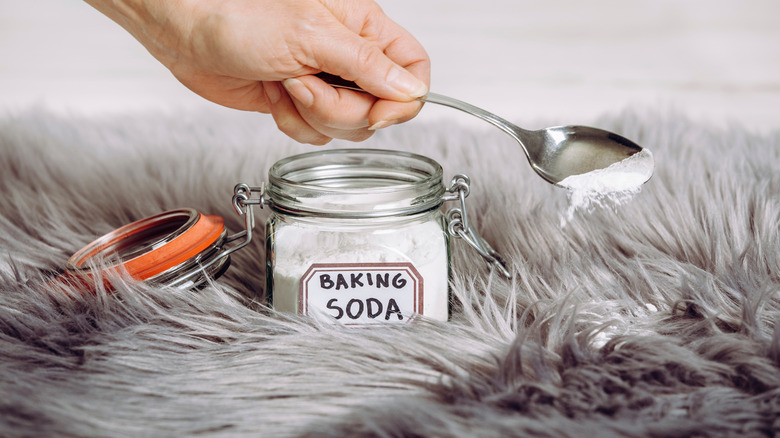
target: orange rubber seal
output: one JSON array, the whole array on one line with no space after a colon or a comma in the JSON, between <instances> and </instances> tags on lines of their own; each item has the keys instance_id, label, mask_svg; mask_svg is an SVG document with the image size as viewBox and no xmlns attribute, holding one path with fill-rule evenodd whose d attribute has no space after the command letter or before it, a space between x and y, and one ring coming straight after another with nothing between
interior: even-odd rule
<instances>
[{"instance_id":1,"label":"orange rubber seal","mask_svg":"<svg viewBox=\"0 0 780 438\"><path fill-rule=\"evenodd\" d=\"M121 262L113 266L123 266L131 277L138 280L146 280L154 277L186 262L215 245L225 231L223 218L215 215L204 215L192 209L181 209L167 212L131 223L115 230L97 239L80 250L68 260L67 269L72 273L84 271L89 260L99 256L103 257L113 254L118 254Z\"/></svg>"}]
</instances>

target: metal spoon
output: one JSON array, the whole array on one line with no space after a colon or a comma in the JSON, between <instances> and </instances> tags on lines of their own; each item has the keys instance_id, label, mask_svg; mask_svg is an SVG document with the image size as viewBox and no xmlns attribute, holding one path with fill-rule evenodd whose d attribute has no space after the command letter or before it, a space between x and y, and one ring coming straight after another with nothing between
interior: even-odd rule
<instances>
[{"instance_id":1,"label":"metal spoon","mask_svg":"<svg viewBox=\"0 0 780 438\"><path fill-rule=\"evenodd\" d=\"M499 128L511 136L521 145L532 168L545 180L556 185L568 177L602 169L621 161L641 151L642 147L620 135L600 129L583 126L561 126L532 131L523 129L496 115L470 104L439 94L430 92L417 100L443 105L469 113L490 123ZM366 92L354 83L326 73L320 73L316 76L335 87L350 89L355 91Z\"/></svg>"}]
</instances>

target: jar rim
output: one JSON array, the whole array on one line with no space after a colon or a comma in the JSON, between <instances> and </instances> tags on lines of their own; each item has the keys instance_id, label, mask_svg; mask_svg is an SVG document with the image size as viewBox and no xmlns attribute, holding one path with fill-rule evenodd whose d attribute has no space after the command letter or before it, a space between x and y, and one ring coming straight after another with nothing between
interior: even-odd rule
<instances>
[{"instance_id":1,"label":"jar rim","mask_svg":"<svg viewBox=\"0 0 780 438\"><path fill-rule=\"evenodd\" d=\"M268 170L270 204L272 208L292 215L346 218L380 217L415 214L437 208L441 205L445 189L442 180L443 173L441 165L431 158L408 152L377 149L354 148L350 149L334 149L298 154L278 161Z\"/></svg>"}]
</instances>

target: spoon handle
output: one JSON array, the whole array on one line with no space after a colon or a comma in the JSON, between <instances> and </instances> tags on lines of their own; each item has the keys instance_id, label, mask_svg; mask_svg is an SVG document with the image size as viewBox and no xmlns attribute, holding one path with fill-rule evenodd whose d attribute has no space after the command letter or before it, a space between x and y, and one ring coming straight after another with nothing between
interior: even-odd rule
<instances>
[{"instance_id":1,"label":"spoon handle","mask_svg":"<svg viewBox=\"0 0 780 438\"><path fill-rule=\"evenodd\" d=\"M436 93L430 92L416 100L442 105L456 109L475 116L494 125L516 139L525 148L523 138L528 132L498 116L468 103L443 95ZM315 75L327 83L337 88L342 88L360 92L367 93L355 83L344 79L338 76L322 72Z\"/></svg>"},{"instance_id":2,"label":"spoon handle","mask_svg":"<svg viewBox=\"0 0 780 438\"><path fill-rule=\"evenodd\" d=\"M417 100L438 104L459 110L477 117L497 127L514 138L525 148L523 137L527 131L524 130L493 113L487 111L468 103L440 94L430 92Z\"/></svg>"}]
</instances>

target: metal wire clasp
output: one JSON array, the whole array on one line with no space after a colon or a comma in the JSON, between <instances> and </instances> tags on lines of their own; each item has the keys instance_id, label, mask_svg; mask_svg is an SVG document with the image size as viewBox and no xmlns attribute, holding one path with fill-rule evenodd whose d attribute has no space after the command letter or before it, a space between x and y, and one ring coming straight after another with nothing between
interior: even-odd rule
<instances>
[{"instance_id":1,"label":"metal wire clasp","mask_svg":"<svg viewBox=\"0 0 780 438\"><path fill-rule=\"evenodd\" d=\"M266 188L265 183L261 183L260 187L253 187L243 183L239 183L234 188L234 194L232 198L233 207L237 214L244 217L245 225L245 230L229 237L229 241L235 240L239 238L245 237L245 241L230 250L232 252L248 244L252 238L252 231L255 225L255 220L253 206L258 204L262 210L266 204L265 194ZM253 197L254 193L257 193L257 197Z\"/></svg>"},{"instance_id":2,"label":"metal wire clasp","mask_svg":"<svg viewBox=\"0 0 780 438\"><path fill-rule=\"evenodd\" d=\"M242 183L235 186L232 201L234 208L239 215L244 216L244 221L245 229L227 237L223 246L222 251L215 260L203 266L204 269L211 264L215 263L217 259L221 259L244 247L249 244L252 238L252 233L255 223L254 213L251 206L258 205L262 208L265 203L263 196L265 192L265 185L263 184L259 187L251 187ZM226 245L242 238L245 239L231 247ZM252 194L253 190L260 193L259 198L253 199Z\"/></svg>"},{"instance_id":3,"label":"metal wire clasp","mask_svg":"<svg viewBox=\"0 0 780 438\"><path fill-rule=\"evenodd\" d=\"M451 181L450 187L445 191L448 193L443 196L443 201L459 201L460 206L451 208L447 213L448 233L453 237L463 239L479 253L488 263L492 267L496 268L506 279L511 279L512 277L504 261L501 257L481 236L469 221L466 204L466 199L470 192L470 178L464 174L456 174Z\"/></svg>"},{"instance_id":4,"label":"metal wire clasp","mask_svg":"<svg viewBox=\"0 0 780 438\"><path fill-rule=\"evenodd\" d=\"M239 183L234 188L234 194L232 200L233 206L237 214L244 216L248 211L251 215L251 208L247 210L247 206L258 205L263 209L267 201L264 197L266 189L264 182L258 187L252 187L244 183ZM253 192L258 192L258 196L256 198L252 198Z\"/></svg>"}]
</instances>

